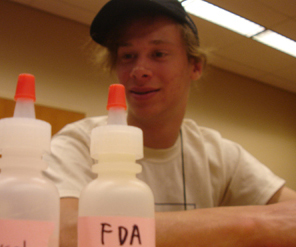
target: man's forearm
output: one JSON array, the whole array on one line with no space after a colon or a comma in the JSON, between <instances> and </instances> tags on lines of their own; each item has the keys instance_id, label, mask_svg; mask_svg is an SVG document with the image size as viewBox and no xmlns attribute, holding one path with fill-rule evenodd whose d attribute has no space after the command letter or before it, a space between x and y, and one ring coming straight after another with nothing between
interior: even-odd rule
<instances>
[{"instance_id":1,"label":"man's forearm","mask_svg":"<svg viewBox=\"0 0 296 247\"><path fill-rule=\"evenodd\" d=\"M296 246L296 217L294 216L296 211L296 202L290 202L264 206L225 207L193 210L189 211L156 213L157 239L157 247L174 247L172 246L195 247L211 246L220 247L237 247L254 246L258 247L263 246L273 247L274 246L288 247Z\"/></svg>"}]
</instances>

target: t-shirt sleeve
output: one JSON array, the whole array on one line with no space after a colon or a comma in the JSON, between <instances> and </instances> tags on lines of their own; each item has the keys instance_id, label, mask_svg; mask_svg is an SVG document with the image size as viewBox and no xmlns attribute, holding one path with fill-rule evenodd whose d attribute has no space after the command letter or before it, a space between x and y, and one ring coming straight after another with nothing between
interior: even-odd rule
<instances>
[{"instance_id":1,"label":"t-shirt sleeve","mask_svg":"<svg viewBox=\"0 0 296 247\"><path fill-rule=\"evenodd\" d=\"M90 156L90 127L86 129L84 126L88 122L84 120L66 126L56 135L52 138L51 145L51 153L46 154L43 158L48 165L47 169L44 173L47 177L55 183L59 191L61 197L72 197L79 198L82 189L93 179L98 175L91 172L91 167L95 161Z\"/></svg>"},{"instance_id":2,"label":"t-shirt sleeve","mask_svg":"<svg viewBox=\"0 0 296 247\"><path fill-rule=\"evenodd\" d=\"M239 145L233 142L227 140L223 140L223 145L222 143L221 148L223 155L224 168L229 170L226 182L226 189L224 193L223 199L220 204L222 206L253 205L261 205L266 204L271 197L285 184L285 181L274 174L268 167L264 165Z\"/></svg>"}]
</instances>

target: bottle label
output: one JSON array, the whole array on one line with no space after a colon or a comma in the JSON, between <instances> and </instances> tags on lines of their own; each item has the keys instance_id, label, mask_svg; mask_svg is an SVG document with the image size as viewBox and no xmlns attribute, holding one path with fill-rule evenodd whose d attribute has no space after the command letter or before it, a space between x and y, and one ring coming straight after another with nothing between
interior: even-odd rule
<instances>
[{"instance_id":1,"label":"bottle label","mask_svg":"<svg viewBox=\"0 0 296 247\"><path fill-rule=\"evenodd\" d=\"M101 216L95 216L91 217L79 217L78 222L78 247L98 247L102 246L109 247L130 246L137 247L155 247L155 222L154 218L129 217Z\"/></svg>"},{"instance_id":2,"label":"bottle label","mask_svg":"<svg viewBox=\"0 0 296 247\"><path fill-rule=\"evenodd\" d=\"M0 247L49 247L49 237L53 234L54 230L54 223L45 221L12 220L0 219Z\"/></svg>"}]
</instances>

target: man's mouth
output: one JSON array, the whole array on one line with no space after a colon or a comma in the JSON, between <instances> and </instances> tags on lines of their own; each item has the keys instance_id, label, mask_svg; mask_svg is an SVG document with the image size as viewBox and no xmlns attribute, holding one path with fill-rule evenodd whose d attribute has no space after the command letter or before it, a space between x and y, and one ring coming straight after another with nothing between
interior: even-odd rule
<instances>
[{"instance_id":1,"label":"man's mouth","mask_svg":"<svg viewBox=\"0 0 296 247\"><path fill-rule=\"evenodd\" d=\"M145 88L134 88L130 90L130 94L132 95L134 99L142 101L144 100L148 100L154 97L160 90L161 89Z\"/></svg>"},{"instance_id":2,"label":"man's mouth","mask_svg":"<svg viewBox=\"0 0 296 247\"><path fill-rule=\"evenodd\" d=\"M132 90L130 92L137 95L146 95L152 93L158 92L159 90L160 89L156 89L154 90L150 90L140 91L136 90L138 91Z\"/></svg>"}]
</instances>

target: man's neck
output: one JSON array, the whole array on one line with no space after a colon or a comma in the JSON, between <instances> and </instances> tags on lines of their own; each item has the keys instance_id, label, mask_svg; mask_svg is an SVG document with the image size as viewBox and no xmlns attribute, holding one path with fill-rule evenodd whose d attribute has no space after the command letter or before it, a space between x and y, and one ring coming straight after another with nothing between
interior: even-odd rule
<instances>
[{"instance_id":1,"label":"man's neck","mask_svg":"<svg viewBox=\"0 0 296 247\"><path fill-rule=\"evenodd\" d=\"M160 120L154 121L152 120L148 122L146 121L136 121L138 120L132 118L128 118L128 124L134 126L141 128L143 132L144 138L144 146L151 148L160 149L164 149L173 146L176 141L178 137L182 122L183 118L183 116L178 119L174 117L174 120L168 121Z\"/></svg>"}]
</instances>

